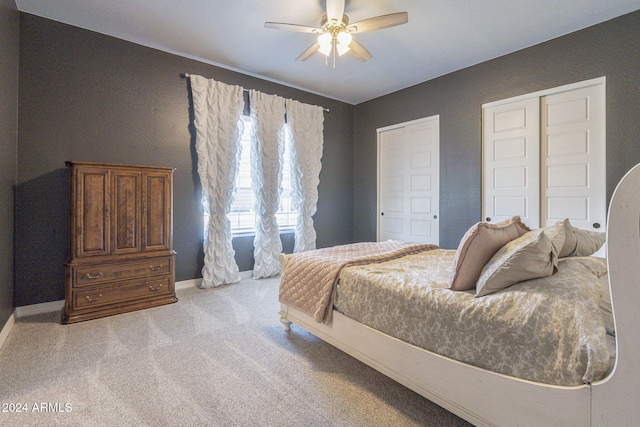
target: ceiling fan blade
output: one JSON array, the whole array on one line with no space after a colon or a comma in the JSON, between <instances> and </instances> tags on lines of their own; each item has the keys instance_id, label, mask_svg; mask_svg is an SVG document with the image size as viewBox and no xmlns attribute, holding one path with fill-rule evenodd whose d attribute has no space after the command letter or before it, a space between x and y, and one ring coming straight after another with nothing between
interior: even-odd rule
<instances>
[{"instance_id":1,"label":"ceiling fan blade","mask_svg":"<svg viewBox=\"0 0 640 427\"><path fill-rule=\"evenodd\" d=\"M297 62L301 62L305 61L310 57L317 52L320 47L321 46L317 43L316 43L310 47L303 52L296 60Z\"/></svg>"},{"instance_id":2,"label":"ceiling fan blade","mask_svg":"<svg viewBox=\"0 0 640 427\"><path fill-rule=\"evenodd\" d=\"M290 31L309 33L322 33L322 29L314 27L306 26L302 25L285 23L273 22L265 22L264 27L267 28L278 29Z\"/></svg>"},{"instance_id":3,"label":"ceiling fan blade","mask_svg":"<svg viewBox=\"0 0 640 427\"><path fill-rule=\"evenodd\" d=\"M372 56L369 51L365 48L361 44L354 40L352 40L349 46L350 47L349 52L351 54L357 59L363 62L365 62L373 57Z\"/></svg>"},{"instance_id":4,"label":"ceiling fan blade","mask_svg":"<svg viewBox=\"0 0 640 427\"><path fill-rule=\"evenodd\" d=\"M395 26L404 24L408 22L408 12L400 12L398 13L383 15L367 19L350 24L347 28L350 33L361 33Z\"/></svg>"},{"instance_id":5,"label":"ceiling fan blade","mask_svg":"<svg viewBox=\"0 0 640 427\"><path fill-rule=\"evenodd\" d=\"M335 20L341 23L344 12L345 4L345 0L326 0L326 4L327 14L328 21Z\"/></svg>"}]
</instances>

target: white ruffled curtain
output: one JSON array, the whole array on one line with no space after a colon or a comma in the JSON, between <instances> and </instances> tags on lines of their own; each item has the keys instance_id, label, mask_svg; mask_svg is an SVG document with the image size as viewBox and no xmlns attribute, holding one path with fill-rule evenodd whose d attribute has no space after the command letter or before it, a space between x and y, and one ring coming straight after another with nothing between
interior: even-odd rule
<instances>
[{"instance_id":1,"label":"white ruffled curtain","mask_svg":"<svg viewBox=\"0 0 640 427\"><path fill-rule=\"evenodd\" d=\"M244 108L243 87L232 86L196 75L191 75L190 79L194 110L194 123L196 130L196 149L198 157L198 168L202 189L202 203L205 213L209 213L209 224L204 243L204 266L202 271L203 279L200 287L207 288L240 281L239 270L234 257L235 253L233 249L230 222L227 216L234 197L235 179L238 171L241 148L240 140L243 132L243 125L240 119Z\"/></svg>"},{"instance_id":2,"label":"white ruffled curtain","mask_svg":"<svg viewBox=\"0 0 640 427\"><path fill-rule=\"evenodd\" d=\"M286 99L286 106L287 122L290 128L292 137L291 146L291 182L294 206L298 214L294 240L294 253L316 249L316 234L313 224L312 216L316 213L317 208L319 176L321 169L321 160L323 148L323 127L324 115L321 107L301 103L297 101Z\"/></svg>"},{"instance_id":3,"label":"white ruffled curtain","mask_svg":"<svg viewBox=\"0 0 640 427\"><path fill-rule=\"evenodd\" d=\"M285 102L284 98L250 90L250 111L253 127L251 146L251 163L252 185L255 201L256 222L255 224L256 232L254 240L254 264L253 275L254 279L270 277L278 274L280 269L278 257L282 250L282 245L276 215L279 208L280 197L282 190L282 168L284 149L284 132Z\"/></svg>"}]
</instances>

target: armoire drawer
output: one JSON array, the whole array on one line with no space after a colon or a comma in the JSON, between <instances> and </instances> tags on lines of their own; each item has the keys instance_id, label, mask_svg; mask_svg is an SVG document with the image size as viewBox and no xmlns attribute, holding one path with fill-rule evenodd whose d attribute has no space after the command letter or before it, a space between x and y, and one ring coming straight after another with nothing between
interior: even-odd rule
<instances>
[{"instance_id":1,"label":"armoire drawer","mask_svg":"<svg viewBox=\"0 0 640 427\"><path fill-rule=\"evenodd\" d=\"M134 280L77 290L74 294L74 309L81 309L127 301L140 298L148 298L172 293L171 284L171 278L167 275L166 277L148 278Z\"/></svg>"},{"instance_id":2,"label":"armoire drawer","mask_svg":"<svg viewBox=\"0 0 640 427\"><path fill-rule=\"evenodd\" d=\"M116 264L109 264L93 265L78 267L74 267L75 286L82 286L132 278L167 274L171 272L171 257L159 257L142 260L123 262Z\"/></svg>"}]
</instances>

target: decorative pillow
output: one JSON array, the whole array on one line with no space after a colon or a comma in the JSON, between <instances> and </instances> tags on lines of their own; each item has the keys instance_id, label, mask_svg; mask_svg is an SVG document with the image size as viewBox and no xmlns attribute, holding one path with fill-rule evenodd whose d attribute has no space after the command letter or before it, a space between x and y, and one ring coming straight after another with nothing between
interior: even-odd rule
<instances>
[{"instance_id":1,"label":"decorative pillow","mask_svg":"<svg viewBox=\"0 0 640 427\"><path fill-rule=\"evenodd\" d=\"M569 257L575 251L577 243L577 239L574 232L573 233L573 228L570 223L568 218L560 222L563 224L565 231L565 241L560 251L559 256L560 258Z\"/></svg>"},{"instance_id":2,"label":"decorative pillow","mask_svg":"<svg viewBox=\"0 0 640 427\"><path fill-rule=\"evenodd\" d=\"M476 297L487 295L499 291L519 282L527 280L550 276L557 270L557 251L550 237L545 233L545 229L536 229L506 244L493 256L483 269L476 286Z\"/></svg>"},{"instance_id":3,"label":"decorative pillow","mask_svg":"<svg viewBox=\"0 0 640 427\"><path fill-rule=\"evenodd\" d=\"M602 247L606 240L606 232L597 232L573 228L577 239L577 246L572 256L591 256Z\"/></svg>"},{"instance_id":4,"label":"decorative pillow","mask_svg":"<svg viewBox=\"0 0 640 427\"><path fill-rule=\"evenodd\" d=\"M556 254L560 254L564 246L566 239L566 226L563 222L569 220L565 220L544 228L544 232L550 239L555 250Z\"/></svg>"},{"instance_id":5,"label":"decorative pillow","mask_svg":"<svg viewBox=\"0 0 640 427\"><path fill-rule=\"evenodd\" d=\"M565 230L565 242L561 250L559 255L561 258L575 256L589 256L599 250L605 242L606 238L606 232L596 232L575 228L570 224L569 219L566 219L561 222L564 226Z\"/></svg>"},{"instance_id":6,"label":"decorative pillow","mask_svg":"<svg viewBox=\"0 0 640 427\"><path fill-rule=\"evenodd\" d=\"M521 236L530 230L521 220L519 216L515 216L510 219L496 224L481 222L475 224L467 231L461 240L455 256L450 285L450 290L461 291L469 290L474 288L484 266L499 249L507 243Z\"/></svg>"}]
</instances>

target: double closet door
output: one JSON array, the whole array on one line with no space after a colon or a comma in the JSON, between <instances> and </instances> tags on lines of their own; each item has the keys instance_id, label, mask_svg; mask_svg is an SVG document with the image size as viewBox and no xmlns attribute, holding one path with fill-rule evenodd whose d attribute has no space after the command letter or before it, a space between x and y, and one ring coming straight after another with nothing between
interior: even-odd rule
<instances>
[{"instance_id":1,"label":"double closet door","mask_svg":"<svg viewBox=\"0 0 640 427\"><path fill-rule=\"evenodd\" d=\"M489 222L497 222L519 214L530 228L543 227L568 218L575 227L595 231L604 231L606 224L606 169L605 88L604 77L513 99L483 105L483 219Z\"/></svg>"},{"instance_id":2,"label":"double closet door","mask_svg":"<svg viewBox=\"0 0 640 427\"><path fill-rule=\"evenodd\" d=\"M378 207L377 240L382 241L390 239L423 243L439 244L439 116L426 118L378 129Z\"/></svg>"}]
</instances>

